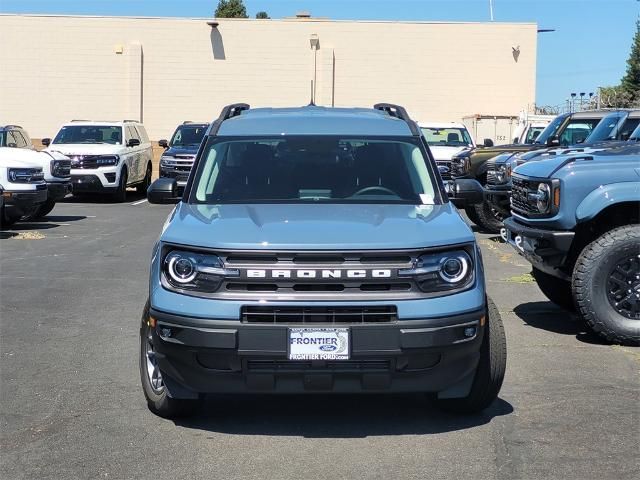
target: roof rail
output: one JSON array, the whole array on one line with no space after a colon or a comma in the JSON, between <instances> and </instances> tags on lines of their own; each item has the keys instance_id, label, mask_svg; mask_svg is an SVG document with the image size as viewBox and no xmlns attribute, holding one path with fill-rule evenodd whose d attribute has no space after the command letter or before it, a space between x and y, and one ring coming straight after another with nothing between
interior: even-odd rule
<instances>
[{"instance_id":1,"label":"roof rail","mask_svg":"<svg viewBox=\"0 0 640 480\"><path fill-rule=\"evenodd\" d=\"M222 110L219 117L212 123L210 128L209 135L213 136L216 135L220 127L224 121L236 116L240 115L242 111L249 110L250 106L245 103L238 103L225 106Z\"/></svg>"},{"instance_id":2,"label":"roof rail","mask_svg":"<svg viewBox=\"0 0 640 480\"><path fill-rule=\"evenodd\" d=\"M24 128L19 125L13 124L8 124L10 125L5 125L4 128L19 128L21 129Z\"/></svg>"},{"instance_id":3,"label":"roof rail","mask_svg":"<svg viewBox=\"0 0 640 480\"><path fill-rule=\"evenodd\" d=\"M139 121L137 120L126 119L122 121L124 122L122 123L139 123Z\"/></svg>"},{"instance_id":4,"label":"roof rail","mask_svg":"<svg viewBox=\"0 0 640 480\"><path fill-rule=\"evenodd\" d=\"M421 136L420 131L416 123L410 117L405 108L399 105L387 103L379 103L374 105L374 109L386 112L391 116L402 120L406 122L413 136Z\"/></svg>"},{"instance_id":5,"label":"roof rail","mask_svg":"<svg viewBox=\"0 0 640 480\"><path fill-rule=\"evenodd\" d=\"M92 120L84 119L72 119L71 122L88 122Z\"/></svg>"}]
</instances>

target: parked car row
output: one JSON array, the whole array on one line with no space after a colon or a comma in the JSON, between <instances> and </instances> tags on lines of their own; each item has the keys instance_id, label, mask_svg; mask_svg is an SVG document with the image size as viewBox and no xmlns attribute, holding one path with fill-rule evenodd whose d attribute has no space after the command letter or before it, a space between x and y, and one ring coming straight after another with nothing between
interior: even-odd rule
<instances>
[{"instance_id":1,"label":"parked car row","mask_svg":"<svg viewBox=\"0 0 640 480\"><path fill-rule=\"evenodd\" d=\"M560 116L540 136L546 138L545 145L525 151L513 149L484 161L486 171L484 187L468 170L454 180L449 190L459 206L464 207L472 220L491 232L497 232L533 265L532 273L543 293L553 302L566 309L576 311L592 329L610 341L626 344L640 345L640 110L585 112ZM574 138L573 133L565 135L568 129L589 130L584 142L559 148L556 143L563 144L563 138ZM475 156L472 151L466 158L466 163Z\"/></svg>"}]
</instances>

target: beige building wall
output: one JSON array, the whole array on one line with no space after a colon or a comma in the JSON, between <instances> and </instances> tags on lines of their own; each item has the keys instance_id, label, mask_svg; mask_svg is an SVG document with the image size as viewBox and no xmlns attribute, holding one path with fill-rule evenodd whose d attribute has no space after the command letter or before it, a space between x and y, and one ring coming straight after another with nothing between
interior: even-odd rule
<instances>
[{"instance_id":1,"label":"beige building wall","mask_svg":"<svg viewBox=\"0 0 640 480\"><path fill-rule=\"evenodd\" d=\"M243 101L255 106L293 106L309 104L315 56L310 44L310 35L317 34L320 48L315 52L317 105L369 106L382 101L403 104L415 120L458 121L471 114L515 115L535 101L535 83L537 26L529 23L471 23L340 21L316 19L255 20L219 19L214 29L203 19L91 17L76 16L0 15L0 44L5 45L0 73L0 123L20 123L36 138L55 135L61 123L74 119L143 119L152 139L167 138L182 120L211 121L225 104Z\"/></svg>"}]
</instances>

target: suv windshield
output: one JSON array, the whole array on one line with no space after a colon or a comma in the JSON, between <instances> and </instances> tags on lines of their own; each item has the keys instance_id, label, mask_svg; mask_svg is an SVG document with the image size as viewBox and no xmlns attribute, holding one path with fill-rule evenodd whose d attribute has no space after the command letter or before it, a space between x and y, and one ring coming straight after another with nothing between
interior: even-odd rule
<instances>
[{"instance_id":1,"label":"suv windshield","mask_svg":"<svg viewBox=\"0 0 640 480\"><path fill-rule=\"evenodd\" d=\"M122 128L118 126L73 125L69 126L63 126L55 138L52 143L57 144L77 144L81 143L88 144L97 144L101 143L118 144L122 144Z\"/></svg>"},{"instance_id":2,"label":"suv windshield","mask_svg":"<svg viewBox=\"0 0 640 480\"><path fill-rule=\"evenodd\" d=\"M434 183L418 138L362 138L327 136L285 136L275 138L245 139L219 137L210 140L199 160L190 195L190 202L205 204L246 203L335 203L434 204Z\"/></svg>"},{"instance_id":3,"label":"suv windshield","mask_svg":"<svg viewBox=\"0 0 640 480\"><path fill-rule=\"evenodd\" d=\"M537 139L545 127L530 127L527 133L524 144L533 144Z\"/></svg>"},{"instance_id":4,"label":"suv windshield","mask_svg":"<svg viewBox=\"0 0 640 480\"><path fill-rule=\"evenodd\" d=\"M466 129L460 128L445 128L425 127L421 127L422 132L429 146L472 146L471 138Z\"/></svg>"},{"instance_id":5,"label":"suv windshield","mask_svg":"<svg viewBox=\"0 0 640 480\"><path fill-rule=\"evenodd\" d=\"M545 144L549 138L552 138L566 118L566 116L562 115L557 117L540 133L535 142L535 144Z\"/></svg>"},{"instance_id":6,"label":"suv windshield","mask_svg":"<svg viewBox=\"0 0 640 480\"><path fill-rule=\"evenodd\" d=\"M173 147L199 146L209 125L181 125L176 130L169 144Z\"/></svg>"},{"instance_id":7,"label":"suv windshield","mask_svg":"<svg viewBox=\"0 0 640 480\"><path fill-rule=\"evenodd\" d=\"M588 137L586 141L588 143L593 143L613 138L615 135L615 129L623 115L622 113L618 112L617 113L611 114L603 118L597 126Z\"/></svg>"}]
</instances>

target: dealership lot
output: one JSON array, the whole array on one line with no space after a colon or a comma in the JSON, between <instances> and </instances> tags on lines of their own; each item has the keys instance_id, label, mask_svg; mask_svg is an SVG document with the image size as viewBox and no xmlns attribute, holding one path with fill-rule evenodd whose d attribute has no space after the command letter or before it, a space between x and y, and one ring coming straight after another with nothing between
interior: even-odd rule
<instances>
[{"instance_id":1,"label":"dealership lot","mask_svg":"<svg viewBox=\"0 0 640 480\"><path fill-rule=\"evenodd\" d=\"M528 275L530 266L494 237L478 233L484 256L489 291L502 313L508 338L508 370L499 401L482 415L466 417L447 415L429 406L421 396L366 396L224 397L209 400L197 417L177 422L160 419L148 412L140 387L137 359L139 318L147 293L147 273L151 248L171 207L150 205L131 191L125 204L67 199L43 222L21 223L0 232L1 338L1 478L159 478L171 474L178 478L373 478L635 478L640 467L637 453L640 355L632 348L605 345L560 309L547 302Z\"/></svg>"}]
</instances>

